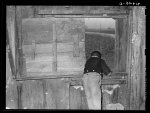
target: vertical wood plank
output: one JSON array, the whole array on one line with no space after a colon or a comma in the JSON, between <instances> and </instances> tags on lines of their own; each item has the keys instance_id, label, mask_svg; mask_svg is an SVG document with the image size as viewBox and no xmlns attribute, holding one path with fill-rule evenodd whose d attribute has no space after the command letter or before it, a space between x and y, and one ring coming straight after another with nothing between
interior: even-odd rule
<instances>
[{"instance_id":1,"label":"vertical wood plank","mask_svg":"<svg viewBox=\"0 0 150 113\"><path fill-rule=\"evenodd\" d=\"M81 93L81 89L79 88L80 89L76 89L72 86L70 86L70 109L81 109L82 104L81 101L82 103L82 99L81 96L82 98Z\"/></svg>"},{"instance_id":2,"label":"vertical wood plank","mask_svg":"<svg viewBox=\"0 0 150 113\"><path fill-rule=\"evenodd\" d=\"M24 71L25 73L24 69L26 69L22 66L26 66L22 63L25 63L23 59L23 55L22 42L23 42L22 39L22 6L16 6L16 57L17 61L16 62L18 66L17 68L17 72L20 72L16 75L19 77L19 76L23 76L25 75Z\"/></svg>"},{"instance_id":3,"label":"vertical wood plank","mask_svg":"<svg viewBox=\"0 0 150 113\"><path fill-rule=\"evenodd\" d=\"M127 32L126 28L127 30L127 26L126 22L127 24L127 19L125 18L121 19L118 19L118 31L119 37L117 42L118 44L119 49L118 50L119 53L118 54L117 61L118 59L118 71L121 72L125 72L126 70L126 58L127 52L126 51L127 45L126 40L127 42L127 35L126 30Z\"/></svg>"},{"instance_id":4,"label":"vertical wood plank","mask_svg":"<svg viewBox=\"0 0 150 113\"><path fill-rule=\"evenodd\" d=\"M5 57L9 58L6 60L8 60L11 71L11 75L12 73L11 77L12 75L14 79L16 76L15 68L13 56L12 50L10 45L9 38L10 37L5 37L8 38L8 48L6 49L9 49L5 51L8 52L6 54L7 56ZM8 30L7 29L7 34L8 34ZM7 36L8 36L8 35L7 35Z\"/></svg>"},{"instance_id":5,"label":"vertical wood plank","mask_svg":"<svg viewBox=\"0 0 150 113\"><path fill-rule=\"evenodd\" d=\"M130 109L137 110L141 109L140 108L140 100L141 102L140 97L141 99L140 94L141 91L140 87L145 84L144 83L140 84L141 78L141 76L145 76L145 74L143 74L141 70L142 70L141 67L142 69L142 64L141 62L145 61L141 58L142 54L141 50L142 44L142 39L144 38L141 33L143 31L144 31L142 27L142 21L141 21L142 19L140 21L140 15L142 14L141 11L140 7L133 7L133 12L132 10L133 16L133 20L132 18L133 24L132 45L132 65L131 69L132 67L131 74L131 95L130 99L131 101L131 105ZM143 14L142 18L143 16L144 16Z\"/></svg>"},{"instance_id":6,"label":"vertical wood plank","mask_svg":"<svg viewBox=\"0 0 150 113\"><path fill-rule=\"evenodd\" d=\"M87 99L85 94L85 90L83 90L81 91L81 95L82 101L81 99L82 103L81 109L85 109L83 110L89 109L88 106Z\"/></svg>"},{"instance_id":7,"label":"vertical wood plank","mask_svg":"<svg viewBox=\"0 0 150 113\"><path fill-rule=\"evenodd\" d=\"M46 104L46 109L56 109L57 104L56 99L56 95L58 94L55 94L56 90L55 87L56 89L56 80L54 79L55 80L51 79L49 80L45 80L46 82L47 91L46 92L46 100L47 106Z\"/></svg>"},{"instance_id":8,"label":"vertical wood plank","mask_svg":"<svg viewBox=\"0 0 150 113\"><path fill-rule=\"evenodd\" d=\"M43 90L43 109L45 109L47 105L46 96L47 92L46 81L44 80L42 80Z\"/></svg>"},{"instance_id":9,"label":"vertical wood plank","mask_svg":"<svg viewBox=\"0 0 150 113\"><path fill-rule=\"evenodd\" d=\"M64 109L70 109L70 82L69 84L70 78L65 78L66 84L65 92L65 96L66 108Z\"/></svg>"},{"instance_id":10,"label":"vertical wood plank","mask_svg":"<svg viewBox=\"0 0 150 113\"><path fill-rule=\"evenodd\" d=\"M53 52L52 50L53 54L53 63L52 70L53 72L57 72L57 41L56 28L56 24L54 19L53 28L53 41L52 48Z\"/></svg>"},{"instance_id":11,"label":"vertical wood plank","mask_svg":"<svg viewBox=\"0 0 150 113\"><path fill-rule=\"evenodd\" d=\"M42 109L44 108L43 105L44 100L43 95L43 84L41 80L27 80L29 81L25 81L23 82L22 95L21 97L22 101L22 109Z\"/></svg>"},{"instance_id":12,"label":"vertical wood plank","mask_svg":"<svg viewBox=\"0 0 150 113\"><path fill-rule=\"evenodd\" d=\"M132 47L132 60L131 58L132 63L132 67L130 68L132 68L131 73L131 100L130 98L131 108L130 109L134 110L135 108L135 102L134 96L133 92L134 94L133 90L133 86L134 84L132 83L136 83L134 81L133 71L132 73L133 69L133 45ZM133 31L134 33L136 28L135 25L136 20L135 19L135 15L134 11L132 11L133 15L133 20L132 18L133 25L132 23L133 28L132 35L133 36ZM132 37L132 38L133 38L134 37ZM135 89L135 86L134 87Z\"/></svg>"},{"instance_id":13,"label":"vertical wood plank","mask_svg":"<svg viewBox=\"0 0 150 113\"><path fill-rule=\"evenodd\" d=\"M6 103L6 107L10 108L11 109L18 109L18 98L17 85L15 81L14 79L13 81L12 75L12 71L10 67L10 63L8 57L8 53L6 53L6 97L5 95Z\"/></svg>"},{"instance_id":14,"label":"vertical wood plank","mask_svg":"<svg viewBox=\"0 0 150 113\"><path fill-rule=\"evenodd\" d=\"M128 89L127 93L128 91L127 98L127 105L128 105L126 109L129 110L130 110L130 100L131 86L131 42L132 34L131 36L132 31L132 27L131 23L132 17L132 12L130 9L128 19L128 31L127 29L128 33L127 31L128 36L127 45L127 59L126 70L128 74L127 79L127 91Z\"/></svg>"},{"instance_id":15,"label":"vertical wood plank","mask_svg":"<svg viewBox=\"0 0 150 113\"><path fill-rule=\"evenodd\" d=\"M68 99L69 101L68 97L70 95L66 93L68 93L68 84L64 82L67 80L63 79L52 79L50 80L46 80L47 93L46 94L46 99L47 103L46 101L47 104L46 109L68 109Z\"/></svg>"},{"instance_id":16,"label":"vertical wood plank","mask_svg":"<svg viewBox=\"0 0 150 113\"><path fill-rule=\"evenodd\" d=\"M115 66L114 71L116 71L117 73L118 69L118 65L119 51L119 45L118 40L119 40L118 27L118 19L115 19L115 32L116 36L115 43Z\"/></svg>"},{"instance_id":17,"label":"vertical wood plank","mask_svg":"<svg viewBox=\"0 0 150 113\"><path fill-rule=\"evenodd\" d=\"M145 31L146 33L145 29L146 25L145 27L145 7L141 7L141 9L140 20L138 20L142 22L140 22L141 24L141 28L140 30L139 28L139 33L140 32L142 37L141 48L141 71L142 75L140 77L140 110L145 110L145 95L146 91L145 86L146 85L145 78L146 65L144 64L146 63L145 60ZM141 30L141 32L140 31Z\"/></svg>"},{"instance_id":18,"label":"vertical wood plank","mask_svg":"<svg viewBox=\"0 0 150 113\"><path fill-rule=\"evenodd\" d=\"M20 83L18 82L17 86L18 98L18 109L22 109L22 98L21 100L22 92L22 83Z\"/></svg>"},{"instance_id":19,"label":"vertical wood plank","mask_svg":"<svg viewBox=\"0 0 150 113\"><path fill-rule=\"evenodd\" d=\"M7 32L6 36L8 37L10 48L12 52L13 62L14 60L14 67L15 65L15 7L13 6L7 6L7 16L6 14L7 18L6 17L7 21L6 19L7 24L6 29L7 27Z\"/></svg>"}]
</instances>

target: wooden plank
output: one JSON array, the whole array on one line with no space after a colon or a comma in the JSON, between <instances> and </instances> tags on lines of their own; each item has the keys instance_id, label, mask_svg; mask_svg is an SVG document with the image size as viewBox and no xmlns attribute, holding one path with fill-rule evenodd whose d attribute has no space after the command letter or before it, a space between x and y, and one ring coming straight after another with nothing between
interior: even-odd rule
<instances>
[{"instance_id":1,"label":"wooden plank","mask_svg":"<svg viewBox=\"0 0 150 113\"><path fill-rule=\"evenodd\" d=\"M46 81L45 80L41 80L43 87L43 108L45 109L47 105L46 96L47 92Z\"/></svg>"},{"instance_id":2,"label":"wooden plank","mask_svg":"<svg viewBox=\"0 0 150 113\"><path fill-rule=\"evenodd\" d=\"M132 42L131 44L132 38L132 33L133 29L132 22L133 24L132 18L133 20L132 10L130 10L128 18L128 30L127 35L128 33L127 37L128 35L127 44L127 56L126 71L128 72L127 81L127 88L125 92L127 92L126 95L126 99L129 101L126 101L127 107L126 105L126 110L132 109L131 108L131 106L134 104L132 103L131 102L130 96L131 94L131 90L132 82L131 84L132 78L131 80L132 74L131 76L132 61L131 63L132 59ZM122 102L124 101L123 99Z\"/></svg>"},{"instance_id":3,"label":"wooden plank","mask_svg":"<svg viewBox=\"0 0 150 113\"><path fill-rule=\"evenodd\" d=\"M7 15L5 16L7 16L6 20L7 18L6 23L7 21L6 32L6 36L8 39L9 45L12 52L13 62L14 60L14 67L15 65L15 7L13 6L7 6Z\"/></svg>"},{"instance_id":4,"label":"wooden plank","mask_svg":"<svg viewBox=\"0 0 150 113\"><path fill-rule=\"evenodd\" d=\"M126 61L127 51L126 53L127 49L127 37L126 39L127 35L127 30L126 32L127 26L127 19L125 18L123 19L117 19L116 22L116 44L115 53L116 51L115 58L115 64L116 62L115 67L116 68L115 71L125 72L126 70Z\"/></svg>"},{"instance_id":5,"label":"wooden plank","mask_svg":"<svg viewBox=\"0 0 150 113\"><path fill-rule=\"evenodd\" d=\"M119 38L118 27L118 19L115 19L115 33L116 37L115 42L115 64L114 71L118 71L118 65L119 51L119 46L118 42Z\"/></svg>"},{"instance_id":6,"label":"wooden plank","mask_svg":"<svg viewBox=\"0 0 150 113\"><path fill-rule=\"evenodd\" d=\"M129 109L136 110L136 103L137 105L136 100L136 79L134 73L135 72L131 70L131 100L130 98L131 108ZM133 27L132 36L132 41L133 39L133 33L135 33L137 29L136 24L137 20L136 22L136 18L137 18L135 14L135 10L136 10L134 6L132 13L133 13L133 21L132 19L133 25L132 23ZM133 49L134 49L132 44L132 59L133 61L133 57L134 53L133 55ZM133 69L134 68L133 63L131 68Z\"/></svg>"},{"instance_id":7,"label":"wooden plank","mask_svg":"<svg viewBox=\"0 0 150 113\"><path fill-rule=\"evenodd\" d=\"M66 87L65 90L65 96L66 108L64 109L70 109L70 83L67 81L70 81L70 78L65 78Z\"/></svg>"},{"instance_id":8,"label":"wooden plank","mask_svg":"<svg viewBox=\"0 0 150 113\"><path fill-rule=\"evenodd\" d=\"M5 97L6 107L12 109L18 109L18 99L17 86L15 80L13 80L12 74L10 66L10 63L8 58L8 54L6 51L6 96Z\"/></svg>"},{"instance_id":9,"label":"wooden plank","mask_svg":"<svg viewBox=\"0 0 150 113\"><path fill-rule=\"evenodd\" d=\"M124 107L125 110L128 110L129 108L129 104L128 106L129 102L129 99L128 101L130 93L127 86L123 84L119 86L121 87L118 88L118 94L117 99L118 97L118 103L121 103Z\"/></svg>"},{"instance_id":10,"label":"wooden plank","mask_svg":"<svg viewBox=\"0 0 150 113\"><path fill-rule=\"evenodd\" d=\"M140 31L141 37L142 35L141 49L142 53L141 51L141 62L142 60L141 65L141 73L144 73L139 77L141 77L140 80L140 85L141 83L140 90L140 110L145 110L146 106L145 107L145 102L146 98L145 100L146 91L146 87L145 89L146 85L146 79L145 81L146 77L145 78L146 74L145 76L146 68L146 64L145 66L146 61L145 63L146 60L145 51L146 46L145 48L145 39L146 41L145 35L146 25L144 24L146 24L145 20L146 22L145 17L146 17L145 14L145 7L141 7L141 11L140 18L141 24L140 22L141 26L141 29L138 29L143 31Z\"/></svg>"},{"instance_id":11,"label":"wooden plank","mask_svg":"<svg viewBox=\"0 0 150 113\"><path fill-rule=\"evenodd\" d=\"M128 37L127 33L128 33L126 29L128 29L128 27L127 22L128 22L127 18L124 18L123 21L123 27L124 25L123 30L124 30L123 33L123 39L121 41L122 54L121 59L121 63L122 67L121 65L122 69L119 70L122 72L126 72L126 67L127 63L126 65L127 59L127 44L128 38L126 37Z\"/></svg>"},{"instance_id":12,"label":"wooden plank","mask_svg":"<svg viewBox=\"0 0 150 113\"><path fill-rule=\"evenodd\" d=\"M18 109L22 109L22 98L21 100L22 94L22 83L18 83L17 86L18 99Z\"/></svg>"},{"instance_id":13,"label":"wooden plank","mask_svg":"<svg viewBox=\"0 0 150 113\"><path fill-rule=\"evenodd\" d=\"M88 105L87 100L85 93L85 90L82 90L81 93L82 101L81 99L82 103L81 109L85 110L88 109Z\"/></svg>"},{"instance_id":14,"label":"wooden plank","mask_svg":"<svg viewBox=\"0 0 150 113\"><path fill-rule=\"evenodd\" d=\"M126 72L128 73L127 80L127 84L126 89L127 87L126 92L127 90L126 97L127 98L126 101L127 99L126 104L126 108L125 106L126 110L129 110L130 108L130 86L131 88L130 79L131 81L130 77L131 79L130 73L131 61L130 63L131 59L131 39L130 41L131 37L131 33L132 29L131 24L131 16L132 18L131 13L131 9L129 12L129 15L127 19L127 43L126 41L127 45L127 49L126 47L127 51L127 56L126 60L127 58L126 65Z\"/></svg>"},{"instance_id":15,"label":"wooden plank","mask_svg":"<svg viewBox=\"0 0 150 113\"><path fill-rule=\"evenodd\" d=\"M132 43L132 65L131 69L132 67L131 74L131 96L130 98L131 102L130 100L131 105L130 109L137 110L141 109L140 108L140 95L141 89L139 88L143 85L140 83L141 77L141 76L145 76L145 74L141 73L142 71L142 63L141 63L143 59L141 58L142 54L141 49L142 43L142 39L143 37L141 31L142 31L146 32L142 29L142 25L144 28L144 24L143 26L142 23L140 16L142 14L141 11L140 7L134 7L132 12L133 16L133 24L132 28L133 26ZM141 16L142 18L144 17L142 16Z\"/></svg>"},{"instance_id":16,"label":"wooden plank","mask_svg":"<svg viewBox=\"0 0 150 113\"><path fill-rule=\"evenodd\" d=\"M34 80L38 79L36 80L41 79L49 79L64 78L82 78L83 77L83 73L77 72L71 72L73 73L67 72L69 73L64 72L50 73L43 73L29 72L31 73L27 73L32 75L28 77L24 77L16 78L16 80L31 80L34 79L32 80L36 79ZM126 78L127 75L128 74L123 72L123 73L118 72L120 73L112 73L112 74L111 78L108 77L103 77L103 79L108 78L108 79L112 79L112 78L117 79L115 78L120 79L118 78L122 79ZM39 75L37 78L36 75L37 75L39 74Z\"/></svg>"},{"instance_id":17,"label":"wooden plank","mask_svg":"<svg viewBox=\"0 0 150 113\"><path fill-rule=\"evenodd\" d=\"M21 101L22 99L22 109L44 109L43 104L44 97L43 96L43 86L42 81L38 80L34 81L36 80L30 80L28 81L24 81L23 83Z\"/></svg>"},{"instance_id":18,"label":"wooden plank","mask_svg":"<svg viewBox=\"0 0 150 113\"><path fill-rule=\"evenodd\" d=\"M117 79L115 80L102 80L102 85L107 85L120 84L126 84L126 79L122 79L118 80Z\"/></svg>"},{"instance_id":19,"label":"wooden plank","mask_svg":"<svg viewBox=\"0 0 150 113\"><path fill-rule=\"evenodd\" d=\"M56 94L57 96L56 92L57 88L56 90L57 86L57 84L56 80L47 80L49 79L45 80L46 82L46 89L47 87L46 95L46 101L47 105L45 109L56 109L57 105L56 98Z\"/></svg>"},{"instance_id":20,"label":"wooden plank","mask_svg":"<svg viewBox=\"0 0 150 113\"><path fill-rule=\"evenodd\" d=\"M56 6L54 7L42 9L39 9L38 12L38 14L43 14L41 15L45 14L43 15L48 14L104 14L102 13L108 14L112 14L117 13L115 14L119 14L123 13L121 14L126 14L127 12L125 8L117 7L113 8L115 7L107 6L83 6L85 7L81 6L83 7L77 6L69 6L68 8L60 6Z\"/></svg>"},{"instance_id":21,"label":"wooden plank","mask_svg":"<svg viewBox=\"0 0 150 113\"><path fill-rule=\"evenodd\" d=\"M10 46L9 44L8 46L8 50L5 51L8 53L7 56L8 54L7 58L9 59L7 59L9 62L12 76L14 77L12 78L16 78L16 71L14 63L14 61L12 53Z\"/></svg>"},{"instance_id":22,"label":"wooden plank","mask_svg":"<svg viewBox=\"0 0 150 113\"><path fill-rule=\"evenodd\" d=\"M21 76L26 74L22 74L26 71L25 70L24 71L25 67L23 67L25 62L23 62L24 60L23 61L23 56L22 41L22 7L20 6L16 6L16 57L17 61L16 62L18 67L17 68L17 74L18 72L17 76Z\"/></svg>"},{"instance_id":23,"label":"wooden plank","mask_svg":"<svg viewBox=\"0 0 150 113\"><path fill-rule=\"evenodd\" d=\"M67 100L68 96L66 95L68 92L68 88L66 82L65 84L65 79L58 79L54 80L54 79L52 80L46 80L47 93L46 96L47 105L46 109L68 109L68 103L67 105L68 99Z\"/></svg>"},{"instance_id":24,"label":"wooden plank","mask_svg":"<svg viewBox=\"0 0 150 113\"><path fill-rule=\"evenodd\" d=\"M52 70L53 72L57 72L57 37L56 32L57 28L56 30L55 21L53 24L53 50L52 48L53 52L53 61Z\"/></svg>"},{"instance_id":25,"label":"wooden plank","mask_svg":"<svg viewBox=\"0 0 150 113\"><path fill-rule=\"evenodd\" d=\"M80 88L76 89L75 90L74 86L70 86L70 109L81 109L82 105L82 101L81 90Z\"/></svg>"},{"instance_id":26,"label":"wooden plank","mask_svg":"<svg viewBox=\"0 0 150 113\"><path fill-rule=\"evenodd\" d=\"M95 15L97 14L89 15L85 15L87 14L81 15L61 15L63 14L57 15L58 14L54 15L50 15L46 16L49 17L62 18L124 18L128 15L124 14L126 15L122 14L119 14L121 15L115 14L116 15L112 14L114 15L110 14L105 14Z\"/></svg>"}]
</instances>

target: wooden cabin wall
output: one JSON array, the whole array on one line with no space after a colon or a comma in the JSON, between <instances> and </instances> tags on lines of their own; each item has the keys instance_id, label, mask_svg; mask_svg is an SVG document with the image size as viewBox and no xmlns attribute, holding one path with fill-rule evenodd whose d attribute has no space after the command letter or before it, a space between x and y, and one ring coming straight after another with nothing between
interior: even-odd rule
<instances>
[{"instance_id":1,"label":"wooden cabin wall","mask_svg":"<svg viewBox=\"0 0 150 113\"><path fill-rule=\"evenodd\" d=\"M79 109L79 108L83 109L87 108L87 105L85 99L85 95L82 90L77 90L73 87L69 87L69 83L65 83L65 79L63 80L57 79L54 79L50 80L42 80L44 81L37 80L33 80L25 81L22 83L21 98L21 108L26 109ZM84 57L84 37L83 30L84 26L83 22L85 22L81 19L67 19L59 18L61 19L56 19L56 25L55 27L57 35L55 33L55 35L57 39L57 56L58 60L57 69L58 72L60 68L64 67L64 65L59 65L64 63L64 61L69 62L75 61L76 61L74 65L77 65L77 63L82 63L80 62L85 60L80 58ZM43 54L46 52L48 53L52 53L53 47L51 44L53 43L53 36L54 32L51 19L46 17L44 18L33 18L25 19L23 18L22 24L23 24L22 28L23 48L24 54L29 53L30 55L30 50L32 47L31 43L33 39L35 39L36 45L36 55ZM64 57L66 59L63 59L63 55L66 55L64 54L68 55L69 59ZM38 31L40 31L44 31L43 33ZM74 101L77 99L79 101ZM71 60L69 61L68 60L71 58ZM63 62L60 62L60 60L63 61ZM31 27L27 27L27 25L29 26ZM43 47L42 45L41 43L43 43ZM69 71L71 66L69 67ZM49 54L52 55L54 54ZM77 68L79 67L74 67ZM44 86L42 85L45 84Z\"/></svg>"},{"instance_id":2,"label":"wooden cabin wall","mask_svg":"<svg viewBox=\"0 0 150 113\"><path fill-rule=\"evenodd\" d=\"M88 109L85 95L84 90L76 89L73 86L69 87L69 84L67 79L61 79L55 80L57 79L52 79L50 80L37 80L33 81L31 80L27 81L23 81L19 87L18 87L19 92L18 94L16 90L14 93L17 93L15 98L17 101L17 107L25 109L29 108L30 109L70 109L68 108L75 109ZM109 7L93 8L92 7L90 11L90 7L82 7L78 8L78 7L73 9L76 9L70 13L74 13L76 12L83 13L87 12L89 14L99 14L99 13L101 9L103 13L104 12L108 13L112 13L116 12L120 14L120 12L119 7L113 9L113 7ZM73 39L73 47L75 47L73 50L72 55L77 58L79 54L78 47L81 44L78 44L79 39L75 39L74 41ZM33 10L30 11L34 13L20 14L22 15L26 15L22 17L22 19L25 18L36 17L31 15L35 15ZM53 12L60 13L64 12L69 13L70 10L59 10L62 8L51 7L54 8L55 8L56 11ZM73 37L80 38L82 37L82 32L79 36L79 37L76 35ZM15 47L21 47L21 42L18 43L17 41L15 41L19 44ZM20 15L18 15L17 21L20 22ZM40 10L36 13L41 13L45 11ZM17 34L17 38L19 39L21 35L19 34ZM22 13L26 11L22 6L23 10ZM124 10L122 10L122 13L127 12ZM84 49L83 49L81 53L82 54L84 53ZM26 7L26 9L31 10L27 8L32 8L30 7ZM79 31L76 31L76 28L75 30L77 34L78 34ZM111 8L114 10L112 11L110 11ZM23 29L21 28L17 28L17 30L19 29ZM22 105L18 105L19 102ZM17 27L19 27L18 24L17 22ZM72 98L69 98L69 94L70 96ZM11 91L11 95L12 93L13 91ZM123 9L125 8L123 7L122 7ZM71 31L70 31L71 33L73 32ZM27 16L30 15L32 16ZM81 48L82 49L83 45ZM16 59L18 58L17 56ZM19 60L22 61L24 60ZM70 88L70 93L69 91Z\"/></svg>"},{"instance_id":3,"label":"wooden cabin wall","mask_svg":"<svg viewBox=\"0 0 150 113\"><path fill-rule=\"evenodd\" d=\"M130 109L133 110L144 110L145 108L145 84L145 52L144 54L145 48L145 7L139 6L141 7L133 7L132 14L133 15L132 18L131 22L133 22L132 27L132 39L131 48L132 54L131 61L131 80L130 85L131 89L130 100Z\"/></svg>"}]
</instances>

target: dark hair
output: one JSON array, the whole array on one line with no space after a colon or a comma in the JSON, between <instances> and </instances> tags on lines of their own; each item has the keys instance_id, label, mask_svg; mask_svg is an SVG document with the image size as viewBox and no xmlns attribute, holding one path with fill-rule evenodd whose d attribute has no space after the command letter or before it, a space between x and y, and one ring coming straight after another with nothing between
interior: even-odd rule
<instances>
[{"instance_id":1,"label":"dark hair","mask_svg":"<svg viewBox=\"0 0 150 113\"><path fill-rule=\"evenodd\" d=\"M98 51L93 51L91 54L91 56L99 56L97 57L101 58L101 53Z\"/></svg>"}]
</instances>

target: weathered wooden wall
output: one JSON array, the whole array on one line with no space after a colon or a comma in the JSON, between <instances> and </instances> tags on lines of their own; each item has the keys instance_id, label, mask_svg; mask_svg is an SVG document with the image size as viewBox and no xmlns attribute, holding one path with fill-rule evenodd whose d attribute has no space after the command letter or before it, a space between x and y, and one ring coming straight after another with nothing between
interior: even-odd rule
<instances>
[{"instance_id":1,"label":"weathered wooden wall","mask_svg":"<svg viewBox=\"0 0 150 113\"><path fill-rule=\"evenodd\" d=\"M21 93L21 99L22 109L88 109L86 100L84 92L84 90L75 86L70 86L69 79L65 78L63 78L61 79L42 80L34 80L24 81Z\"/></svg>"},{"instance_id":2,"label":"weathered wooden wall","mask_svg":"<svg viewBox=\"0 0 150 113\"><path fill-rule=\"evenodd\" d=\"M132 56L131 59L131 78L130 85L131 89L130 96L130 109L135 110L140 110L138 109L144 110L145 108L145 84L146 86L145 81L145 52L144 54L145 48L145 7L139 6L141 7L133 7L132 14L133 15L131 21L134 23L130 25L132 26L131 47Z\"/></svg>"},{"instance_id":3,"label":"weathered wooden wall","mask_svg":"<svg viewBox=\"0 0 150 113\"><path fill-rule=\"evenodd\" d=\"M52 60L56 60L57 66L57 71L59 72L66 71L64 72L70 71L70 72L74 71L78 71L82 72L84 67L85 60L84 47L84 20L80 18L76 19L72 18L58 18L54 20L54 18L35 18L29 19L23 19L22 24L22 28L23 36L22 34L23 42L23 52L26 56L26 60L27 72L52 72L53 63L54 61ZM56 44L53 43L54 41L53 42L54 36L56 39ZM55 31L53 28L53 24L55 21ZM58 56L53 57L55 51L57 55ZM33 41L35 41L35 44L32 44ZM56 47L56 50L54 50L54 47ZM30 59L33 55L34 57Z\"/></svg>"},{"instance_id":4,"label":"weathered wooden wall","mask_svg":"<svg viewBox=\"0 0 150 113\"><path fill-rule=\"evenodd\" d=\"M117 85L117 84L104 87L103 88L105 101L103 101L104 107L103 109L110 109L107 104L116 104L121 103L121 109L145 109L145 58L144 54L145 44L145 17L144 13L145 9L144 7L134 7L131 13L129 20L129 26L127 24L128 20L124 19L119 19L117 22L118 35L117 42L117 48L118 53L117 60L117 66L116 70L121 72L126 70L128 66L128 72L130 71L128 79L128 90L126 85ZM85 97L84 90L74 89L74 85L69 87L69 83L68 79L60 79L56 80L53 79L51 80L25 81L18 86L17 87L15 82L11 82L10 86L7 91L6 98L6 106L11 108L38 109L70 109L68 108L75 109L87 109L87 103ZM14 22L14 18L10 19L7 24L8 26L9 37L12 37L11 46L16 42L15 46L18 49L13 49L13 56L15 51L16 55L15 60L17 68L22 64L23 60L17 56L23 56L21 52L22 44L20 31L22 28L20 25L21 15L25 15L21 18L29 18L39 16L36 14L42 14L46 13L48 14L52 14L56 13L57 14L65 12L73 14L76 13L84 13L87 11L88 14L98 14L102 15L106 13L109 15L114 15L112 14L118 15L127 14L127 9L129 8L123 7L99 7L90 10L90 7L73 7L76 9L73 11L63 8L66 10L61 10L60 11L61 7L48 7L51 8L57 8L53 11L49 10L41 10L28 6L30 7L22 7L21 10L23 13L26 9L31 8L31 13L23 14L20 15L19 8L16 9L16 23ZM74 29L69 32L74 34L73 39L75 37L79 39L71 40L74 48L72 54L74 57L78 58L79 53L78 49L80 48L78 43L83 35L79 31L81 30L79 26L79 29ZM67 37L71 38L68 34L67 36L68 32L69 31L59 30L59 38L65 39ZM59 28L70 29L65 21L61 21ZM130 55L127 51L131 49L126 47L129 42L128 37L132 39L131 50ZM7 72L9 71L9 63L7 58L6 66ZM108 92L110 88L113 89L112 93ZM99 44L95 46L100 50ZM9 78L8 76L12 72L7 73L7 78ZM67 39L59 42L64 43ZM130 27L132 31L127 31ZM12 39L15 35L17 39ZM16 33L12 32L16 29ZM23 70L20 70L20 74L21 74ZM79 37L76 34L80 33ZM126 34L130 33L129 37ZM126 93L129 91L130 95ZM114 9L111 12L110 9ZM130 63L132 63L130 69ZM44 17L43 15L39 17ZM126 59L126 54L128 56ZM129 61L126 63L127 59ZM14 24L16 25L14 28ZM20 41L18 40L20 37ZM130 99L130 103L128 102Z\"/></svg>"}]
</instances>

